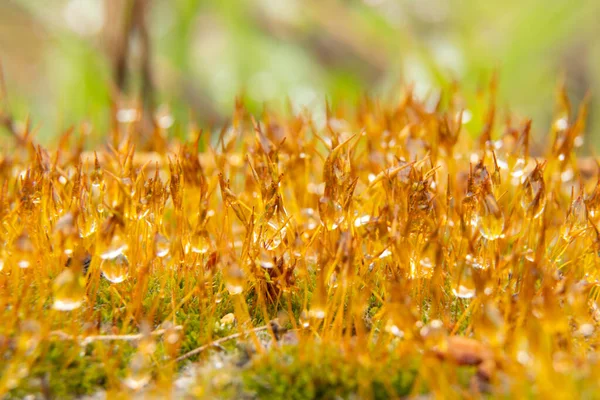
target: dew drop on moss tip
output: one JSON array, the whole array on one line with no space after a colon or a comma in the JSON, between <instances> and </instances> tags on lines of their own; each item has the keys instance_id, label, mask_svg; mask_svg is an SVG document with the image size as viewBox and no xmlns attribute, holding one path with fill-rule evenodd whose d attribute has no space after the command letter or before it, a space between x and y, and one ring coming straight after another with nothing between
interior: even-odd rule
<instances>
[{"instance_id":1,"label":"dew drop on moss tip","mask_svg":"<svg viewBox=\"0 0 600 400\"><path fill-rule=\"evenodd\" d=\"M588 223L588 213L587 208L582 198L578 197L572 204L566 218L566 220L562 227L562 236L565 241L576 237L587 229Z\"/></svg>"},{"instance_id":2,"label":"dew drop on moss tip","mask_svg":"<svg viewBox=\"0 0 600 400\"><path fill-rule=\"evenodd\" d=\"M85 278L79 273L77 273L70 269L65 269L54 279L53 286L54 301L53 306L54 309L62 311L71 311L81 306L85 299Z\"/></svg>"},{"instance_id":3,"label":"dew drop on moss tip","mask_svg":"<svg viewBox=\"0 0 600 400\"><path fill-rule=\"evenodd\" d=\"M270 252L263 250L260 255L258 262L259 266L264 269L273 269L275 266L275 259L274 255Z\"/></svg>"},{"instance_id":4,"label":"dew drop on moss tip","mask_svg":"<svg viewBox=\"0 0 600 400\"><path fill-rule=\"evenodd\" d=\"M474 257L470 255L467 255L464 261L456 264L454 273L451 278L452 293L455 297L463 299L469 299L474 297L476 293L475 283L473 277L473 268L477 268L481 269L477 261L479 257Z\"/></svg>"},{"instance_id":5,"label":"dew drop on moss tip","mask_svg":"<svg viewBox=\"0 0 600 400\"><path fill-rule=\"evenodd\" d=\"M561 180L563 183L567 183L572 181L575 176L575 173L573 169L569 166L567 166L564 171L561 172Z\"/></svg>"},{"instance_id":6,"label":"dew drop on moss tip","mask_svg":"<svg viewBox=\"0 0 600 400\"><path fill-rule=\"evenodd\" d=\"M129 270L129 262L127 257L123 254L119 254L117 257L109 259L104 259L100 267L103 277L112 283L120 283L124 281L128 278Z\"/></svg>"},{"instance_id":7,"label":"dew drop on moss tip","mask_svg":"<svg viewBox=\"0 0 600 400\"><path fill-rule=\"evenodd\" d=\"M16 240L14 244L14 255L17 265L22 269L27 269L34 263L35 259L35 249L33 244L29 236L26 232L23 232Z\"/></svg>"},{"instance_id":8,"label":"dew drop on moss tip","mask_svg":"<svg viewBox=\"0 0 600 400\"><path fill-rule=\"evenodd\" d=\"M273 250L280 246L285 236L286 232L286 227L279 223L276 218L272 218L266 225L265 223L262 234L262 244L265 250Z\"/></svg>"},{"instance_id":9,"label":"dew drop on moss tip","mask_svg":"<svg viewBox=\"0 0 600 400\"><path fill-rule=\"evenodd\" d=\"M368 224L371 220L371 216L367 214L364 215L359 217L357 217L354 221L354 227L358 230L362 227Z\"/></svg>"},{"instance_id":10,"label":"dew drop on moss tip","mask_svg":"<svg viewBox=\"0 0 600 400\"><path fill-rule=\"evenodd\" d=\"M170 251L170 243L168 239L164 236L158 233L155 235L154 242L154 249L156 257L162 258L163 257L167 256Z\"/></svg>"},{"instance_id":11,"label":"dew drop on moss tip","mask_svg":"<svg viewBox=\"0 0 600 400\"><path fill-rule=\"evenodd\" d=\"M310 327L310 319L308 311L305 308L301 313L299 317L299 322L302 328L306 328Z\"/></svg>"},{"instance_id":12,"label":"dew drop on moss tip","mask_svg":"<svg viewBox=\"0 0 600 400\"><path fill-rule=\"evenodd\" d=\"M95 218L91 214L85 215L83 212L78 215L77 220L77 224L80 237L85 238L89 237L96 232L97 227L97 223Z\"/></svg>"},{"instance_id":13,"label":"dew drop on moss tip","mask_svg":"<svg viewBox=\"0 0 600 400\"><path fill-rule=\"evenodd\" d=\"M530 176L525 181L523 189L523 194L521 200L521 205L524 210L532 215L533 218L539 218L542 214L545 208L546 203L546 199L544 191L544 184L543 180Z\"/></svg>"},{"instance_id":14,"label":"dew drop on moss tip","mask_svg":"<svg viewBox=\"0 0 600 400\"><path fill-rule=\"evenodd\" d=\"M526 162L524 158L518 158L515 163L511 171L511 176L515 178L520 178L524 175L526 166Z\"/></svg>"},{"instance_id":15,"label":"dew drop on moss tip","mask_svg":"<svg viewBox=\"0 0 600 400\"><path fill-rule=\"evenodd\" d=\"M299 211L302 216L304 221L303 225L304 231L313 231L318 225L318 218L314 209L310 208L305 208Z\"/></svg>"},{"instance_id":16,"label":"dew drop on moss tip","mask_svg":"<svg viewBox=\"0 0 600 400\"><path fill-rule=\"evenodd\" d=\"M478 217L479 226L479 230L482 236L489 240L495 240L502 236L504 228L504 216L497 203L495 198L491 194L487 194L482 200Z\"/></svg>"},{"instance_id":17,"label":"dew drop on moss tip","mask_svg":"<svg viewBox=\"0 0 600 400\"><path fill-rule=\"evenodd\" d=\"M210 250L211 246L210 238L208 232L204 229L200 229L193 233L189 238L189 242L192 252L199 254L205 254Z\"/></svg>"},{"instance_id":18,"label":"dew drop on moss tip","mask_svg":"<svg viewBox=\"0 0 600 400\"><path fill-rule=\"evenodd\" d=\"M41 328L40 324L36 321L32 320L24 320L20 327L17 343L17 348L19 353L23 355L28 355L32 353L37 347L40 342L41 338Z\"/></svg>"},{"instance_id":19,"label":"dew drop on moss tip","mask_svg":"<svg viewBox=\"0 0 600 400\"><path fill-rule=\"evenodd\" d=\"M474 288L466 286L461 284L456 287L452 289L452 291L455 297L465 299L469 299L474 297L476 292Z\"/></svg>"},{"instance_id":20,"label":"dew drop on moss tip","mask_svg":"<svg viewBox=\"0 0 600 400\"><path fill-rule=\"evenodd\" d=\"M133 390L139 390L145 386L150 382L152 369L150 357L138 351L133 357L130 362L127 375L123 381L126 386Z\"/></svg>"},{"instance_id":21,"label":"dew drop on moss tip","mask_svg":"<svg viewBox=\"0 0 600 400\"><path fill-rule=\"evenodd\" d=\"M394 323L392 319L388 319L385 326L385 330L386 332L399 338L401 338L404 336L404 332Z\"/></svg>"},{"instance_id":22,"label":"dew drop on moss tip","mask_svg":"<svg viewBox=\"0 0 600 400\"><path fill-rule=\"evenodd\" d=\"M235 264L229 266L225 272L225 282L226 288L231 295L237 295L242 293L244 289L245 280L245 276L243 271L240 267Z\"/></svg>"},{"instance_id":23,"label":"dew drop on moss tip","mask_svg":"<svg viewBox=\"0 0 600 400\"><path fill-rule=\"evenodd\" d=\"M326 315L326 310L320 307L316 307L312 306L308 313L308 314L310 318L320 319L324 319Z\"/></svg>"},{"instance_id":24,"label":"dew drop on moss tip","mask_svg":"<svg viewBox=\"0 0 600 400\"><path fill-rule=\"evenodd\" d=\"M310 307L308 311L308 316L313 319L324 319L327 313L327 294L324 286L321 290L317 289L317 292L314 293L312 298ZM337 284L337 282L335 281L332 283Z\"/></svg>"},{"instance_id":25,"label":"dew drop on moss tip","mask_svg":"<svg viewBox=\"0 0 600 400\"><path fill-rule=\"evenodd\" d=\"M334 230L338 228L340 224L344 221L344 216L343 209L340 203L334 200L327 197L322 197L319 202L319 213L323 224L327 230Z\"/></svg>"}]
</instances>

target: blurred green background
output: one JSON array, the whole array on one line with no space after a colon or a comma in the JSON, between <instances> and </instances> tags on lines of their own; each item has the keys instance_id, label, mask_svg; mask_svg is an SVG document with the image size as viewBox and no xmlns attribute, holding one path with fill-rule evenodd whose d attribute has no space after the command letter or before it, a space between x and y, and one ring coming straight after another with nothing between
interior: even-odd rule
<instances>
[{"instance_id":1,"label":"blurred green background","mask_svg":"<svg viewBox=\"0 0 600 400\"><path fill-rule=\"evenodd\" d=\"M588 90L593 93L588 128L588 143L600 144L600 102L595 100L600 92L600 0L511 0L497 1L447 0L142 0L145 4L148 52L144 52L139 35L129 38L129 93L139 92L141 59L148 54L157 112L174 117L173 135L192 118L202 125L216 127L226 122L233 109L235 97L242 92L251 110L260 111L264 102L284 104L288 97L296 108L305 107L322 112L324 99L351 104L364 93L393 96L404 82L415 82L417 94L425 94L428 90L447 87L452 80L460 81L469 99L495 69L499 70L499 108L534 118L534 130L539 139L548 130L554 108L556 83L563 77L576 106ZM117 9L131 7L138 0L0 0L0 55L12 112L18 120L30 115L44 143L72 124L87 121L94 123L96 136L104 134L109 126L109 107L113 84L110 32L124 25Z\"/></svg>"}]
</instances>

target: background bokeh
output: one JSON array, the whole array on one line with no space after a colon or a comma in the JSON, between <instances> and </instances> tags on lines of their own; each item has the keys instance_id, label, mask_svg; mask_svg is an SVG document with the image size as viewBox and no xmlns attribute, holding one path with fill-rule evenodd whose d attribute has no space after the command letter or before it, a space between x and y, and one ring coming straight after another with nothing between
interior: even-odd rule
<instances>
[{"instance_id":1,"label":"background bokeh","mask_svg":"<svg viewBox=\"0 0 600 400\"><path fill-rule=\"evenodd\" d=\"M251 110L260 111L264 102L282 106L288 97L293 106L322 110L325 97L335 103L352 103L364 93L393 96L404 83L413 82L418 95L459 81L467 96L474 96L477 87L483 86L494 69L499 70L499 108L534 118L534 131L540 141L549 127L557 82L563 77L576 106L589 89L593 95L587 132L589 144L600 145L600 101L595 100L600 91L600 0L397 0L140 0L146 4L147 52L138 34L130 39L128 92L139 92L141 63L147 55L158 112L174 116L173 135L191 119L215 128L227 122L237 95L241 93ZM92 122L99 137L108 129L113 74L111 56L111 32L124 23L117 9L131 9L139 0L0 0L0 55L12 112L18 120L30 116L44 143L70 125L86 120Z\"/></svg>"}]
</instances>

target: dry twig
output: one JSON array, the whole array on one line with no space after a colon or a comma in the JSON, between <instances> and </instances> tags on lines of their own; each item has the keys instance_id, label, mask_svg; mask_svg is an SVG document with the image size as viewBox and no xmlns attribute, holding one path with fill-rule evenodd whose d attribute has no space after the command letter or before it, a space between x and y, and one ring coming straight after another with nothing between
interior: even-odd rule
<instances>
[{"instance_id":1,"label":"dry twig","mask_svg":"<svg viewBox=\"0 0 600 400\"><path fill-rule=\"evenodd\" d=\"M59 337L64 340L79 340L88 343L96 341L114 341L118 340L129 341L134 341L142 339L145 335L141 333L136 334L114 335L93 335L84 337L71 335L61 331L52 331L49 336L55 336ZM150 333L151 336L160 336L171 330L179 331L183 330L183 326L179 325L171 328L164 329L158 329Z\"/></svg>"},{"instance_id":2,"label":"dry twig","mask_svg":"<svg viewBox=\"0 0 600 400\"><path fill-rule=\"evenodd\" d=\"M216 340L201 346L184 354L176 359L175 361L181 361L195 355L200 353L209 348L215 346L219 346L220 344L239 337L251 332L256 332L263 331L268 329L268 324L264 326L258 327L250 330L246 332L241 332L230 335Z\"/></svg>"},{"instance_id":3,"label":"dry twig","mask_svg":"<svg viewBox=\"0 0 600 400\"><path fill-rule=\"evenodd\" d=\"M9 109L7 97L7 93L4 76L2 64L0 60L0 98L4 104L4 107L0 108L0 125L4 126L11 135L20 141L21 138L18 132L12 116L7 109Z\"/></svg>"}]
</instances>

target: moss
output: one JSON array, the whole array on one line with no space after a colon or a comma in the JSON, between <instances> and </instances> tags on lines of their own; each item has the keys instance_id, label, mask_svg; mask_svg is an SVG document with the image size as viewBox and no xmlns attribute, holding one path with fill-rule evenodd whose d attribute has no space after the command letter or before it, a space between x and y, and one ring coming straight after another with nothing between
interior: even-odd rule
<instances>
[{"instance_id":1,"label":"moss","mask_svg":"<svg viewBox=\"0 0 600 400\"><path fill-rule=\"evenodd\" d=\"M416 369L405 362L389 361L384 364L366 367L356 359L347 357L336 348L331 346L317 345L307 353L296 348L290 348L272 352L258 359L243 373L244 387L247 392L258 398L273 399L283 398L296 399L318 399L347 398L353 395L363 394L378 399L392 398L407 395L411 392L416 376Z\"/></svg>"},{"instance_id":2,"label":"moss","mask_svg":"<svg viewBox=\"0 0 600 400\"><path fill-rule=\"evenodd\" d=\"M44 357L34 364L27 378L22 380L19 386L10 393L11 397L20 398L28 394L37 393L48 393L52 398L63 399L74 398L80 396L90 394L106 386L108 377L107 370L114 367L105 365L100 359L93 354L78 354L86 349L66 342L57 342L49 344Z\"/></svg>"}]
</instances>

